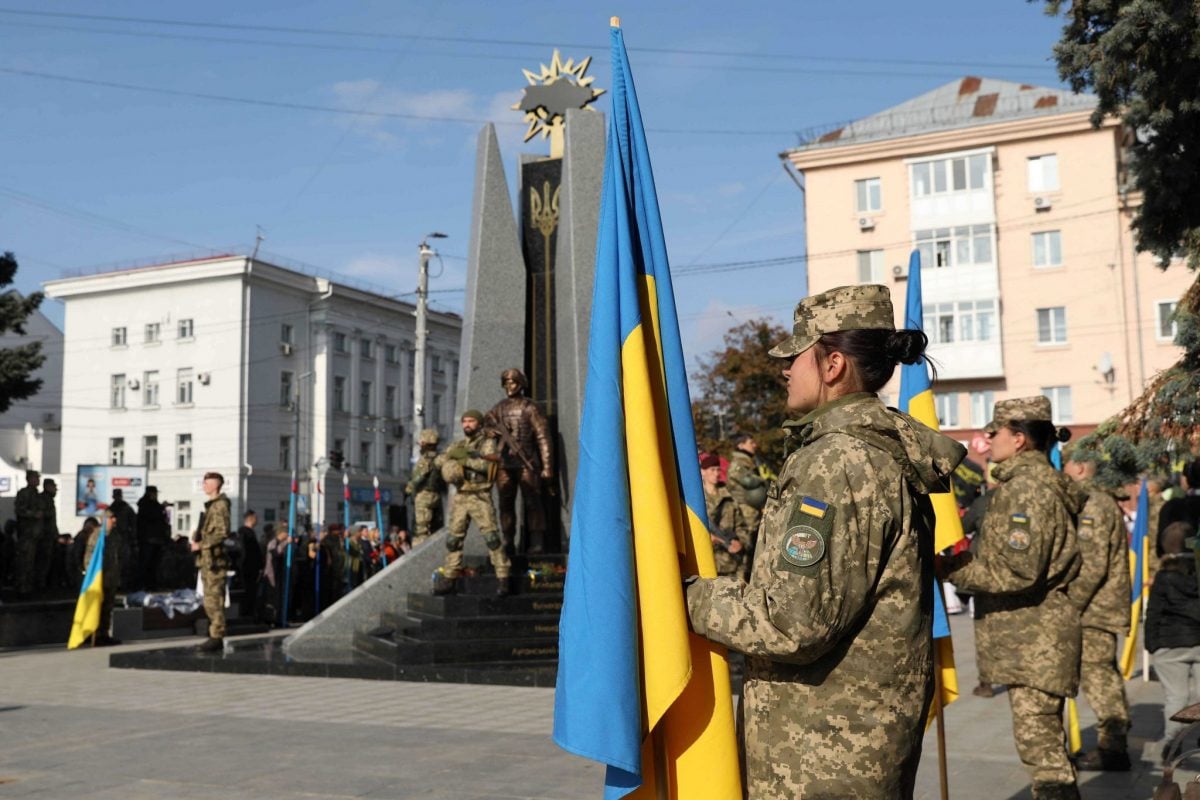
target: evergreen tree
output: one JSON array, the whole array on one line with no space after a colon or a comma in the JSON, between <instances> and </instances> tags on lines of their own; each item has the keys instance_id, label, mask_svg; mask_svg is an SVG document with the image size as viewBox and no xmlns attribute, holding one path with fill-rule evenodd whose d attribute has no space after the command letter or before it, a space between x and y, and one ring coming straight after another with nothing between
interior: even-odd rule
<instances>
[{"instance_id":1,"label":"evergreen tree","mask_svg":"<svg viewBox=\"0 0 1200 800\"><path fill-rule=\"evenodd\" d=\"M1190 268L1200 268L1200 205L1194 201L1200 192L1200 15L1192 1L1176 0L1045 0L1048 14L1057 16L1067 5L1062 39L1053 47L1060 75L1076 92L1091 91L1100 99L1092 121L1097 125L1105 116L1119 116L1134 134L1130 146L1135 187L1141 194L1141 204L1133 221L1138 250L1153 253L1164 268L1174 256L1185 255Z\"/></svg>"},{"instance_id":2,"label":"evergreen tree","mask_svg":"<svg viewBox=\"0 0 1200 800\"><path fill-rule=\"evenodd\" d=\"M34 342L25 345L9 348L0 348L0 413L6 412L14 401L25 399L35 394L41 388L42 380L29 377L44 363L45 357L41 352L41 342ZM40 306L44 295L39 291L24 298L13 289L0 294L0 337L11 331L17 334L25 335L24 322ZM0 258L0 291L12 283L18 267L17 261L12 252L5 252Z\"/></svg>"}]
</instances>

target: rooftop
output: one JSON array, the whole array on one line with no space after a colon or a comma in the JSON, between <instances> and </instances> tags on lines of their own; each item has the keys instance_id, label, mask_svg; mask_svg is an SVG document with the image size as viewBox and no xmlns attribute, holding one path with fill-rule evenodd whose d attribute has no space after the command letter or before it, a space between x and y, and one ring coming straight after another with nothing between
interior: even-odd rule
<instances>
[{"instance_id":1,"label":"rooftop","mask_svg":"<svg viewBox=\"0 0 1200 800\"><path fill-rule=\"evenodd\" d=\"M996 79L967 76L885 110L814 137L788 152L795 152L897 138L917 134L977 126L1018 119L1095 110L1097 102L1096 96Z\"/></svg>"}]
</instances>

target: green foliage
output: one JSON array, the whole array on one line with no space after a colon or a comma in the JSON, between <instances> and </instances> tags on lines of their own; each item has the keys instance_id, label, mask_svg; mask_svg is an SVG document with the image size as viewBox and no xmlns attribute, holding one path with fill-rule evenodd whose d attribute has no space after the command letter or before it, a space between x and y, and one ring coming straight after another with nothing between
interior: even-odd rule
<instances>
[{"instance_id":1,"label":"green foliage","mask_svg":"<svg viewBox=\"0 0 1200 800\"><path fill-rule=\"evenodd\" d=\"M1070 458L1074 461L1096 463L1096 484L1110 488L1119 488L1135 481L1142 470L1143 462L1138 448L1126 438L1115 435L1104 435L1098 430L1080 439L1070 450Z\"/></svg>"},{"instance_id":2,"label":"green foliage","mask_svg":"<svg viewBox=\"0 0 1200 800\"><path fill-rule=\"evenodd\" d=\"M41 379L31 379L30 375L40 367L45 360L39 341L11 348L0 348L0 413L6 412L13 402L30 397L40 389L42 383ZM10 332L23 335L25 331L24 324L27 319L41 304L44 295L39 292L23 297L14 290L0 294L0 335ZM5 252L0 258L0 291L12 283L18 267L17 260L11 252Z\"/></svg>"},{"instance_id":3,"label":"green foliage","mask_svg":"<svg viewBox=\"0 0 1200 800\"><path fill-rule=\"evenodd\" d=\"M699 389L699 396L693 401L693 415L699 447L708 452L727 453L734 447L730 439L735 433L746 432L754 435L759 444L759 456L776 467L782 463L784 436L780 426L787 419L786 396L782 375L783 361L768 356L768 350L790 333L766 318L747 321L729 330L724 336L724 346L700 359L699 369L692 377L693 386Z\"/></svg>"},{"instance_id":4,"label":"green foliage","mask_svg":"<svg viewBox=\"0 0 1200 800\"><path fill-rule=\"evenodd\" d=\"M1092 91L1100 99L1092 121L1097 125L1106 116L1118 116L1134 134L1130 147L1133 175L1142 200L1133 223L1139 250L1153 253L1163 267L1182 252L1193 270L1200 267L1200 205L1194 201L1200 189L1200 16L1193 2L1173 0L1045 0L1048 14L1064 13L1066 23L1054 53L1061 77L1077 92Z\"/></svg>"}]
</instances>

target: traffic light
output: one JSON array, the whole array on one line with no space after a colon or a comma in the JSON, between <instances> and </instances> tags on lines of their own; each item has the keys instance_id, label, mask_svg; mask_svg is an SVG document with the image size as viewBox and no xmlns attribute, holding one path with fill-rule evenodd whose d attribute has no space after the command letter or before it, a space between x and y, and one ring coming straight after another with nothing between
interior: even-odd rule
<instances>
[{"instance_id":1,"label":"traffic light","mask_svg":"<svg viewBox=\"0 0 1200 800\"><path fill-rule=\"evenodd\" d=\"M343 466L344 460L344 454L340 451L334 450L329 452L329 462L331 468L340 470Z\"/></svg>"}]
</instances>

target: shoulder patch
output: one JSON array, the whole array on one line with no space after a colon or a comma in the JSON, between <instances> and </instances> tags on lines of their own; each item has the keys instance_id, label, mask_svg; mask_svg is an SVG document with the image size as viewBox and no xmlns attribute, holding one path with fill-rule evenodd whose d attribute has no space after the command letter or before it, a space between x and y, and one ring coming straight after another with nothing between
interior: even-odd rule
<instances>
[{"instance_id":1,"label":"shoulder patch","mask_svg":"<svg viewBox=\"0 0 1200 800\"><path fill-rule=\"evenodd\" d=\"M828 504L811 497L805 496L800 500L798 511L803 514L819 519L823 519L828 511Z\"/></svg>"},{"instance_id":2,"label":"shoulder patch","mask_svg":"<svg viewBox=\"0 0 1200 800\"><path fill-rule=\"evenodd\" d=\"M787 562L798 567L808 567L817 563L824 557L826 550L826 544L823 535L814 528L808 525L798 525L790 528L786 531L781 549L781 556Z\"/></svg>"},{"instance_id":3,"label":"shoulder patch","mask_svg":"<svg viewBox=\"0 0 1200 800\"><path fill-rule=\"evenodd\" d=\"M1079 521L1081 526L1094 527L1094 518L1090 516L1082 516Z\"/></svg>"},{"instance_id":4,"label":"shoulder patch","mask_svg":"<svg viewBox=\"0 0 1200 800\"><path fill-rule=\"evenodd\" d=\"M788 514L785 531L779 544L780 551L776 567L784 571L806 574L811 572L810 568L822 561L827 554L834 527L836 508L825 502L812 497L797 494L791 501L791 508Z\"/></svg>"},{"instance_id":5,"label":"shoulder patch","mask_svg":"<svg viewBox=\"0 0 1200 800\"><path fill-rule=\"evenodd\" d=\"M1031 541L1029 532L1021 527L1017 527L1010 530L1007 542L1007 546L1013 550L1022 551L1027 550L1030 546Z\"/></svg>"},{"instance_id":6,"label":"shoulder patch","mask_svg":"<svg viewBox=\"0 0 1200 800\"><path fill-rule=\"evenodd\" d=\"M1027 514L1023 513L1015 513L1011 515L1011 522L1016 525L1029 525L1029 518Z\"/></svg>"},{"instance_id":7,"label":"shoulder patch","mask_svg":"<svg viewBox=\"0 0 1200 800\"><path fill-rule=\"evenodd\" d=\"M1093 517L1089 516L1080 516L1077 530L1077 535L1078 539L1086 541L1091 540L1094 534L1094 530L1095 522Z\"/></svg>"}]
</instances>

